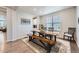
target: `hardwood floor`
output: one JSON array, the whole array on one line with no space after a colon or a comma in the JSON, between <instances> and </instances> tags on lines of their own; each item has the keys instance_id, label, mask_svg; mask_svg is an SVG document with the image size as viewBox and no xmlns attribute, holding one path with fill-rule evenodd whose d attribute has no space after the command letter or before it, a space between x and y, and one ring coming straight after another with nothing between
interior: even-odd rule
<instances>
[{"instance_id":1,"label":"hardwood floor","mask_svg":"<svg viewBox=\"0 0 79 59\"><path fill-rule=\"evenodd\" d=\"M35 51L28 46L24 44L25 43L21 40L17 40L12 42L7 42L5 46L4 53L35 53Z\"/></svg>"},{"instance_id":2,"label":"hardwood floor","mask_svg":"<svg viewBox=\"0 0 79 59\"><path fill-rule=\"evenodd\" d=\"M71 53L79 53L79 49L75 41L70 41Z\"/></svg>"},{"instance_id":3,"label":"hardwood floor","mask_svg":"<svg viewBox=\"0 0 79 59\"><path fill-rule=\"evenodd\" d=\"M72 53L79 53L79 49L75 41L75 40L70 41L71 40L63 39L64 40L68 41L70 42L71 52Z\"/></svg>"}]
</instances>

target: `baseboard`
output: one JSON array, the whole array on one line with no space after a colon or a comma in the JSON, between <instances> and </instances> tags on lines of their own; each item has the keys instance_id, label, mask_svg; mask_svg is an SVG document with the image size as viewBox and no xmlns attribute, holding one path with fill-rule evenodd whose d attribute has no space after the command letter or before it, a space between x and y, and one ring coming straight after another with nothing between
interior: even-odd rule
<instances>
[{"instance_id":1,"label":"baseboard","mask_svg":"<svg viewBox=\"0 0 79 59\"><path fill-rule=\"evenodd\" d=\"M15 41L20 39L29 38L25 36L22 36L11 40L7 40L7 42Z\"/></svg>"}]
</instances>

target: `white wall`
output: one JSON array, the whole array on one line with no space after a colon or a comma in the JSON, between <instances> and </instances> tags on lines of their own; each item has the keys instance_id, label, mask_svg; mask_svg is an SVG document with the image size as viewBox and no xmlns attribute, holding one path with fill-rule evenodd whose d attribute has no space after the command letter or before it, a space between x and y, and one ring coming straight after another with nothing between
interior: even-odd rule
<instances>
[{"instance_id":1,"label":"white wall","mask_svg":"<svg viewBox=\"0 0 79 59\"><path fill-rule=\"evenodd\" d=\"M16 10L13 10L11 17L12 15L12 20L11 18L12 22L12 41L15 40L16 36L18 31L16 30L17 26L16 27L17 23L16 25L17 21L17 14Z\"/></svg>"},{"instance_id":2,"label":"white wall","mask_svg":"<svg viewBox=\"0 0 79 59\"><path fill-rule=\"evenodd\" d=\"M13 34L16 32L13 31L14 27L14 22L16 19L16 10L10 9L12 8L7 8L7 41L12 41L13 37Z\"/></svg>"},{"instance_id":3,"label":"white wall","mask_svg":"<svg viewBox=\"0 0 79 59\"><path fill-rule=\"evenodd\" d=\"M12 12L11 9L7 8L7 41L11 41L12 39L12 19L11 16L12 18L11 13Z\"/></svg>"},{"instance_id":4,"label":"white wall","mask_svg":"<svg viewBox=\"0 0 79 59\"><path fill-rule=\"evenodd\" d=\"M25 12L19 11L17 9L16 14L17 17L16 20L13 21L13 26L14 24L13 29L13 40L19 39L27 36L28 33L31 32L33 23L32 22L32 17L33 19L34 15L29 14ZM26 24L22 25L21 22L21 18L23 18L30 19L31 23L30 24Z\"/></svg>"},{"instance_id":5,"label":"white wall","mask_svg":"<svg viewBox=\"0 0 79 59\"><path fill-rule=\"evenodd\" d=\"M77 13L76 25L77 25L76 28L76 29L77 41L76 41L79 48L79 26L78 22L79 14L79 7L77 7L76 12L77 10L76 14Z\"/></svg>"}]
</instances>

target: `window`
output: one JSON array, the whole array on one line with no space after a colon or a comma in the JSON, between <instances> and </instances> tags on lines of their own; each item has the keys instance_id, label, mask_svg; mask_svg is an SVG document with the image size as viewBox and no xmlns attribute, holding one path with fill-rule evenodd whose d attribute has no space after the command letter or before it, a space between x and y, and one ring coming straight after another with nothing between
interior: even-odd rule
<instances>
[{"instance_id":1,"label":"window","mask_svg":"<svg viewBox=\"0 0 79 59\"><path fill-rule=\"evenodd\" d=\"M48 31L60 31L61 29L61 24L60 17L58 16L50 16L46 18L46 20L45 27L46 27Z\"/></svg>"},{"instance_id":2,"label":"window","mask_svg":"<svg viewBox=\"0 0 79 59\"><path fill-rule=\"evenodd\" d=\"M53 25L54 31L60 31L61 29L61 21L59 16L53 16Z\"/></svg>"},{"instance_id":3,"label":"window","mask_svg":"<svg viewBox=\"0 0 79 59\"><path fill-rule=\"evenodd\" d=\"M53 31L53 20L52 16L50 16L46 18L46 21L45 25L47 29L47 31Z\"/></svg>"}]
</instances>

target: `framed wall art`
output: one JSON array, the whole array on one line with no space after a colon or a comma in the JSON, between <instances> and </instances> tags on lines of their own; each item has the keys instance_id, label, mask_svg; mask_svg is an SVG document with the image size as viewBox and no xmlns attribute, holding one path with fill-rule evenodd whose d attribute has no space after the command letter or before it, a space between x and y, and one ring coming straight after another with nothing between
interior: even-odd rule
<instances>
[{"instance_id":1,"label":"framed wall art","mask_svg":"<svg viewBox=\"0 0 79 59\"><path fill-rule=\"evenodd\" d=\"M22 18L21 19L21 24L30 24L30 19Z\"/></svg>"}]
</instances>

